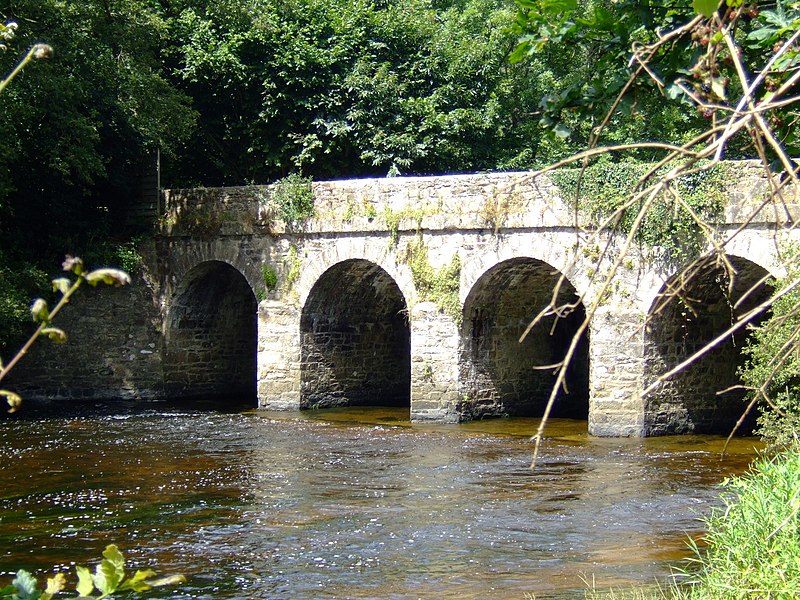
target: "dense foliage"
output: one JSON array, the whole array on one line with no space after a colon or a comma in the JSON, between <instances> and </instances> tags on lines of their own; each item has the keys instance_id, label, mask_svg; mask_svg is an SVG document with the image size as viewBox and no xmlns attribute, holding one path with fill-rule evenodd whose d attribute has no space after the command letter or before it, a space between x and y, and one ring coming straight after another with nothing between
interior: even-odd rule
<instances>
[{"instance_id":1,"label":"dense foliage","mask_svg":"<svg viewBox=\"0 0 800 600\"><path fill-rule=\"evenodd\" d=\"M499 0L476 0L434 3L427 0L334 0L330 2L257 0L174 4L171 24L175 45L166 53L180 86L190 94L202 117L181 164L173 164L172 176L184 182L229 183L272 180L293 171L319 178L397 173L435 173L479 170L524 164L541 135L536 122L528 117L543 89L530 65L509 66L505 58L516 40L510 28L510 6Z\"/></svg>"},{"instance_id":2,"label":"dense foliage","mask_svg":"<svg viewBox=\"0 0 800 600\"><path fill-rule=\"evenodd\" d=\"M517 0L518 10L516 24L521 40L511 60L534 56L551 46L568 47L589 67L582 74L544 99L541 122L563 136L571 135L573 129L589 122L595 127L612 110L611 128L603 138L608 142L654 139L664 142L682 143L728 113L743 92L737 61L747 67L747 73L757 74L797 30L800 23L800 3L790 0L763 3L740 0L668 0L659 2L632 0L579 2L575 0ZM771 67L768 79L751 91L754 104L771 98L783 84L796 85L794 75L798 60L797 48L791 45ZM797 156L800 146L797 128L797 109L790 104L773 110L767 118L788 153ZM748 137L731 140L727 154L753 154ZM669 31L670 43L658 43ZM728 46L725 34L729 34L734 46ZM637 122L647 124L636 133Z\"/></svg>"}]
</instances>

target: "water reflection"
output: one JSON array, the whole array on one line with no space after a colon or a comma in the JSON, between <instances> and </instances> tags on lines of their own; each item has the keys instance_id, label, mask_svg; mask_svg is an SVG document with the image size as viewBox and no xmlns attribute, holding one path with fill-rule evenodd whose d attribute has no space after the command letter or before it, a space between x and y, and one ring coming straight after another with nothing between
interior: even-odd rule
<instances>
[{"instance_id":1,"label":"water reflection","mask_svg":"<svg viewBox=\"0 0 800 600\"><path fill-rule=\"evenodd\" d=\"M737 440L729 458L720 463L721 438L701 437L608 440L587 437L585 422L553 421L538 469L528 470L531 448L526 438L537 426L532 419L509 419L445 426L409 424L407 410L370 408L300 413L222 413L172 409L7 421L1 426L0 570L5 574L22 567L39 570L94 560L107 543L116 542L138 565L187 574L189 583L162 596L179 598L457 598L582 596L582 576L595 579L597 586L626 584L666 577L669 562L684 554L686 533L697 529L696 517L717 497L714 485L729 473L742 471L753 454L753 440Z\"/></svg>"}]
</instances>

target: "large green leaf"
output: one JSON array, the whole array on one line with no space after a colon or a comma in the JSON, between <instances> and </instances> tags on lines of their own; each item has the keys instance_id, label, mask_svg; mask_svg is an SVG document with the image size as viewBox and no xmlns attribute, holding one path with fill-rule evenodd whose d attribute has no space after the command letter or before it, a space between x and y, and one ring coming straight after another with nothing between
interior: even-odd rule
<instances>
[{"instance_id":1,"label":"large green leaf","mask_svg":"<svg viewBox=\"0 0 800 600\"><path fill-rule=\"evenodd\" d=\"M82 596L88 596L94 591L94 585L92 575L88 568L81 566L76 566L76 570L78 577L78 583L75 590Z\"/></svg>"},{"instance_id":2,"label":"large green leaf","mask_svg":"<svg viewBox=\"0 0 800 600\"><path fill-rule=\"evenodd\" d=\"M40 592L37 588L37 583L35 578L27 571L22 569L17 572L16 576L12 582L12 584L17 590L16 598L20 600L37 600L40 596Z\"/></svg>"},{"instance_id":3,"label":"large green leaf","mask_svg":"<svg viewBox=\"0 0 800 600\"><path fill-rule=\"evenodd\" d=\"M719 0L692 0L692 4L693 8L697 13L702 15L707 18L709 18L714 14L717 9L719 5Z\"/></svg>"}]
</instances>

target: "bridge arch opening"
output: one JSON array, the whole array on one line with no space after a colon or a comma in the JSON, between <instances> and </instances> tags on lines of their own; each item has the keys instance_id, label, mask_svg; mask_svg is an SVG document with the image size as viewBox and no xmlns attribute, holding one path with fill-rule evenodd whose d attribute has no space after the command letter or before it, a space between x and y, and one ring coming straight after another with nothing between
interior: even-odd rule
<instances>
[{"instance_id":1,"label":"bridge arch opening","mask_svg":"<svg viewBox=\"0 0 800 600\"><path fill-rule=\"evenodd\" d=\"M367 260L355 259L341 262L326 270L313 286L301 313L301 409L347 406L379 406L410 407L410 330L407 305L401 290L391 276L381 267Z\"/></svg>"},{"instance_id":2,"label":"bridge arch opening","mask_svg":"<svg viewBox=\"0 0 800 600\"><path fill-rule=\"evenodd\" d=\"M562 282L557 299L558 306L575 305L571 310L564 310L560 317L549 316L535 326L521 343L519 338L537 314L551 302L561 274L549 264L532 258L516 258L501 262L484 273L474 285L465 302L460 340L460 414L467 418L482 418L500 416L541 417L556 380L554 369L536 369L562 361L573 338L585 317L585 307L579 302L575 288L567 281ZM560 390L551 416L587 420L589 405L589 339L586 331L581 337L567 374L567 391Z\"/></svg>"},{"instance_id":3,"label":"bridge arch opening","mask_svg":"<svg viewBox=\"0 0 800 600\"><path fill-rule=\"evenodd\" d=\"M661 374L679 364L722 333L754 307L768 298L772 290L764 278L769 274L764 268L744 258L728 256L734 271L732 275L712 258L693 267L690 274L680 273L666 282L651 306L645 331L645 386L655 382ZM648 436L691 433L729 434L745 410L744 390L736 389L717 394L741 383L736 371L744 364L743 348L749 332L746 326L727 336L703 356L659 385L645 400L645 425ZM756 416L753 412L738 433L743 434L752 433ZM762 313L748 321L758 325L768 314Z\"/></svg>"},{"instance_id":4,"label":"bridge arch opening","mask_svg":"<svg viewBox=\"0 0 800 600\"><path fill-rule=\"evenodd\" d=\"M234 405L257 405L257 300L247 280L236 268L222 261L206 261L192 268L178 287L170 303L166 326L166 343L164 367L166 392L173 397L220 401Z\"/></svg>"}]
</instances>

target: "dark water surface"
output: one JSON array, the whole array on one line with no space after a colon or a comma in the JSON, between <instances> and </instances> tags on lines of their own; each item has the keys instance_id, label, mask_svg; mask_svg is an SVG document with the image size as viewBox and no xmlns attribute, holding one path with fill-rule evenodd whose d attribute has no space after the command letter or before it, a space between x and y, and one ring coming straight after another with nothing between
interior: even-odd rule
<instances>
[{"instance_id":1,"label":"dark water surface","mask_svg":"<svg viewBox=\"0 0 800 600\"><path fill-rule=\"evenodd\" d=\"M721 438L703 436L641 439L599 439L586 436L586 422L552 421L537 470L528 469L533 445L527 440L538 424L534 419L509 419L444 426L408 424L408 410L371 408L298 413L227 413L163 407L154 409L0 421L0 576L22 567L41 572L96 560L107 543L117 543L136 567L187 575L188 583L159 596L177 598L470 598L583 597L584 578L601 587L621 587L667 579L670 563L686 555L686 536L700 528L696 518L717 500L719 483L726 474L742 472L753 456L754 439L737 439L728 458L720 462Z\"/></svg>"}]
</instances>

